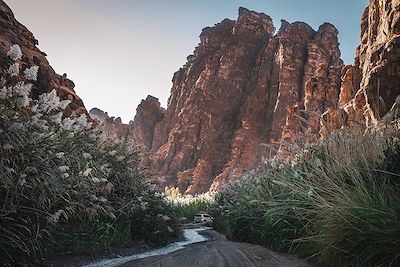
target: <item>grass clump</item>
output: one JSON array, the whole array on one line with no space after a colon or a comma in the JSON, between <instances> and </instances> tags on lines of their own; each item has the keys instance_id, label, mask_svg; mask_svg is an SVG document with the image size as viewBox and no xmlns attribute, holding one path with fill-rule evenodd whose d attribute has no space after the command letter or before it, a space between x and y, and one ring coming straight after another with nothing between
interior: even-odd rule
<instances>
[{"instance_id":1,"label":"grass clump","mask_svg":"<svg viewBox=\"0 0 400 267\"><path fill-rule=\"evenodd\" d=\"M398 122L394 122L377 132L371 132L361 135L339 131L334 133L327 139L306 148L289 163L282 163L275 160L267 162L242 181L228 186L216 195L214 209L216 222L232 239L260 244L281 251L290 252L327 266L399 266L400 246L400 190L399 183L400 175L398 162L400 150L398 138L400 128Z\"/></svg>"}]
</instances>

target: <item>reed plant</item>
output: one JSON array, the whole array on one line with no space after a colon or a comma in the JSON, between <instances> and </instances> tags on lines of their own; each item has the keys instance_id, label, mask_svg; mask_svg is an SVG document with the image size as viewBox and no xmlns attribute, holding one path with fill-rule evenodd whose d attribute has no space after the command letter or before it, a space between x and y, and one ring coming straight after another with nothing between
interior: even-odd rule
<instances>
[{"instance_id":1,"label":"reed plant","mask_svg":"<svg viewBox=\"0 0 400 267\"><path fill-rule=\"evenodd\" d=\"M306 147L288 162L284 163L272 160L266 162L243 180L228 186L216 195L214 208L216 222L229 237L237 240L261 244L276 250L293 253L326 266L398 266L400 253L400 189L399 184L400 174L398 165L400 152L399 139L399 120L386 125L380 125L380 130L374 129L361 134L350 133L342 130L332 133L330 137L315 144Z\"/></svg>"}]
</instances>

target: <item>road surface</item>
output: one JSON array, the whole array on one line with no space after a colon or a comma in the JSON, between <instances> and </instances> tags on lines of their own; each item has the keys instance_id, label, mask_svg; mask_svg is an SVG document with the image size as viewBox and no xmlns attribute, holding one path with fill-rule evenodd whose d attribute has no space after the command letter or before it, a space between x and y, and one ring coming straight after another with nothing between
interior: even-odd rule
<instances>
[{"instance_id":1,"label":"road surface","mask_svg":"<svg viewBox=\"0 0 400 267\"><path fill-rule=\"evenodd\" d=\"M305 262L289 256L277 253L257 245L227 241L224 236L212 230L206 230L199 233L206 237L207 241L186 246L185 248L166 255L154 256L129 262L118 266L129 267L140 267L144 266L153 267L197 267L214 266L223 267L227 266L232 267L249 267L254 266L273 267L277 266L288 267L312 267Z\"/></svg>"}]
</instances>

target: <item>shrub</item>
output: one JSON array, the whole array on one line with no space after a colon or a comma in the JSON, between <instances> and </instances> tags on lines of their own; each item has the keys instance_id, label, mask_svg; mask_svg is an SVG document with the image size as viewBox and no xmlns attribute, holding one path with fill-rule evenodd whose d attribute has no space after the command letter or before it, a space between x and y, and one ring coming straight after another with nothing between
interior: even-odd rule
<instances>
[{"instance_id":1,"label":"shrub","mask_svg":"<svg viewBox=\"0 0 400 267\"><path fill-rule=\"evenodd\" d=\"M177 232L176 230L178 222L175 210L172 205L167 202L161 195L156 198L143 198L142 207L135 215L130 217L131 236L132 240L143 241L149 242L157 245L164 244L172 237L177 237Z\"/></svg>"}]
</instances>

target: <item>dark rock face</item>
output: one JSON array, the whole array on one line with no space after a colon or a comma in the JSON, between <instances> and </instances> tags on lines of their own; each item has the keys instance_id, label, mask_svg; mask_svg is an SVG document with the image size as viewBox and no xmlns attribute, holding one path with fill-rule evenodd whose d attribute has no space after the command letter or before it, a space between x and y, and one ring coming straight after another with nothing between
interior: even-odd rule
<instances>
[{"instance_id":1,"label":"dark rock face","mask_svg":"<svg viewBox=\"0 0 400 267\"><path fill-rule=\"evenodd\" d=\"M69 99L71 102L67 109L70 112L74 111L79 114L87 112L82 101L74 90L75 85L72 81L66 78L66 73L62 76L55 73L46 58L46 54L37 48L38 42L30 31L16 20L10 8L1 0L0 1L0 71L7 69L11 61L7 56L7 53L12 45L17 44L20 46L23 53L22 59L20 63L20 70L35 65L39 66L38 79L34 84L32 92L32 98L35 99L41 94L49 92L55 89L61 100Z\"/></svg>"},{"instance_id":2,"label":"dark rock face","mask_svg":"<svg viewBox=\"0 0 400 267\"><path fill-rule=\"evenodd\" d=\"M270 16L240 8L237 21L225 20L213 27L204 28L200 36L200 43L188 60L185 66L175 73L167 110L163 119L156 124L152 143L149 133L145 143L146 148L151 143L150 150L151 168L157 175L165 177L166 185L178 186L182 192L197 193L216 189L222 184L243 174L258 163L262 155L268 155L275 152L262 144L276 143L278 150L280 141L291 141L305 134L317 135L319 131L319 116L329 107L334 107L339 98L341 61L337 37L338 32L333 25L323 24L317 32L303 22L290 23L283 21L280 29L276 35ZM304 110L315 115L308 115Z\"/></svg>"},{"instance_id":3,"label":"dark rock face","mask_svg":"<svg viewBox=\"0 0 400 267\"><path fill-rule=\"evenodd\" d=\"M400 0L371 0L363 15L361 22L361 44L357 49L354 66L347 66L343 69L342 84L339 105L337 109L330 109L323 116L322 122L323 126L323 134L327 134L333 130L342 127L353 127L364 128L376 124L391 108L395 103L396 98L400 93Z\"/></svg>"}]
</instances>

